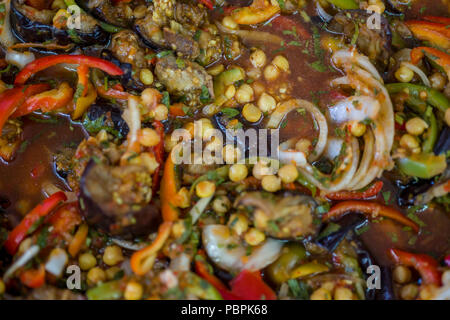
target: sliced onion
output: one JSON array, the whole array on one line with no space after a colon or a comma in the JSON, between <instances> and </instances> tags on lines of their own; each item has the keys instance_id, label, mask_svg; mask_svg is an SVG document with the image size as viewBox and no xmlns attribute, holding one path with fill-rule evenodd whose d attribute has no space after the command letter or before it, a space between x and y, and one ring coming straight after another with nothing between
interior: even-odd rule
<instances>
[{"instance_id":1,"label":"sliced onion","mask_svg":"<svg viewBox=\"0 0 450 320\"><path fill-rule=\"evenodd\" d=\"M239 272L244 269L254 271L261 270L276 260L280 254L283 246L283 242L269 238L262 244L253 249L251 254L248 256L245 248L241 242L242 240L236 235L231 233L231 231L227 226L221 225L208 225L203 229L202 238L205 249L210 259L219 267L230 272Z\"/></svg>"},{"instance_id":2,"label":"sliced onion","mask_svg":"<svg viewBox=\"0 0 450 320\"><path fill-rule=\"evenodd\" d=\"M127 136L128 146L128 150L137 151L133 149L135 149L138 144L138 133L141 127L140 113L138 108L139 102L137 97L130 95L128 102L128 106L124 111L122 116L129 128L129 132Z\"/></svg>"},{"instance_id":3,"label":"sliced onion","mask_svg":"<svg viewBox=\"0 0 450 320\"><path fill-rule=\"evenodd\" d=\"M352 121L362 121L368 119L375 119L377 116L380 109L380 103L375 99L371 97L367 96L352 96L338 102L338 103L329 109L330 118L336 123L340 124L341 123Z\"/></svg>"},{"instance_id":4,"label":"sliced onion","mask_svg":"<svg viewBox=\"0 0 450 320\"><path fill-rule=\"evenodd\" d=\"M268 122L266 126L267 128L274 129L278 128L280 124L287 114L292 111L298 108L298 103L296 99L292 99L283 102L278 105L272 113L269 118Z\"/></svg>"},{"instance_id":5,"label":"sliced onion","mask_svg":"<svg viewBox=\"0 0 450 320\"><path fill-rule=\"evenodd\" d=\"M282 163L286 164L293 163L297 166L304 166L306 163L306 157L304 153L293 149L295 145L295 140L294 138L286 141L280 144L278 154L279 152L279 161Z\"/></svg>"},{"instance_id":6,"label":"sliced onion","mask_svg":"<svg viewBox=\"0 0 450 320\"><path fill-rule=\"evenodd\" d=\"M190 269L191 260L189 256L185 253L181 253L171 260L170 264L170 268L171 270L180 272L185 271L189 271Z\"/></svg>"},{"instance_id":7,"label":"sliced onion","mask_svg":"<svg viewBox=\"0 0 450 320\"><path fill-rule=\"evenodd\" d=\"M19 52L11 49L7 51L5 58L6 62L15 66L19 68L20 69L22 69L28 64L35 60L35 58L34 54L28 51L24 52Z\"/></svg>"},{"instance_id":8,"label":"sliced onion","mask_svg":"<svg viewBox=\"0 0 450 320\"><path fill-rule=\"evenodd\" d=\"M332 20L333 18L333 16L327 13L325 9L324 9L320 3L320 1L316 1L316 9L318 14L324 22L328 22Z\"/></svg>"},{"instance_id":9,"label":"sliced onion","mask_svg":"<svg viewBox=\"0 0 450 320\"><path fill-rule=\"evenodd\" d=\"M431 84L428 78L424 72L421 69L414 65L408 62L404 61L400 64L410 69L416 73L421 79L424 85L428 86L426 87L431 87Z\"/></svg>"},{"instance_id":10,"label":"sliced onion","mask_svg":"<svg viewBox=\"0 0 450 320\"><path fill-rule=\"evenodd\" d=\"M68 260L68 256L66 252L62 249L53 249L58 251L56 253L52 252L46 264L45 265L45 270L50 273L57 277L61 277L64 271L64 269L67 264Z\"/></svg>"},{"instance_id":11,"label":"sliced onion","mask_svg":"<svg viewBox=\"0 0 450 320\"><path fill-rule=\"evenodd\" d=\"M39 253L40 249L38 245L33 245L24 252L8 269L5 273L3 277L3 279L5 282L19 269L24 266L30 261Z\"/></svg>"},{"instance_id":12,"label":"sliced onion","mask_svg":"<svg viewBox=\"0 0 450 320\"><path fill-rule=\"evenodd\" d=\"M344 140L339 138L330 138L328 140L325 152L325 156L330 160L334 160L340 153Z\"/></svg>"},{"instance_id":13,"label":"sliced onion","mask_svg":"<svg viewBox=\"0 0 450 320\"><path fill-rule=\"evenodd\" d=\"M216 21L216 24L219 30L224 33L237 35L239 37L244 41L251 41L276 44L281 44L283 40L282 38L278 36L268 32L248 30L241 30L243 29L237 30L229 29L224 26L220 23Z\"/></svg>"},{"instance_id":14,"label":"sliced onion","mask_svg":"<svg viewBox=\"0 0 450 320\"><path fill-rule=\"evenodd\" d=\"M194 224L196 223L198 219L205 210L209 203L213 197L214 196L209 196L211 197L202 198L194 205L190 211L190 215L192 219L192 224Z\"/></svg>"}]
</instances>

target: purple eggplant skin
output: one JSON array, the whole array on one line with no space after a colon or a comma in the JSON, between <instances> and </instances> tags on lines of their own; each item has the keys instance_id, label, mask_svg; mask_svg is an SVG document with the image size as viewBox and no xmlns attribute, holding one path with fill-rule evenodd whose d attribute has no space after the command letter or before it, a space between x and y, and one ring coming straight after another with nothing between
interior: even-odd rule
<instances>
[{"instance_id":1,"label":"purple eggplant skin","mask_svg":"<svg viewBox=\"0 0 450 320\"><path fill-rule=\"evenodd\" d=\"M74 29L74 32L72 36L68 31L56 28L51 25L44 24L33 20L21 12L18 8L18 0L11 0L11 24L14 35L22 42L29 43L40 43L48 41L50 39L55 39L59 45L66 45L74 41L78 46L99 45L106 45L110 40L110 34L104 30L97 24L91 32L87 33Z\"/></svg>"},{"instance_id":2,"label":"purple eggplant skin","mask_svg":"<svg viewBox=\"0 0 450 320\"><path fill-rule=\"evenodd\" d=\"M153 41L144 35L144 33L141 29L139 22L136 22L133 27L133 31L137 34L144 45L153 50L158 51L166 50L170 49L170 47L157 42Z\"/></svg>"},{"instance_id":3,"label":"purple eggplant skin","mask_svg":"<svg viewBox=\"0 0 450 320\"><path fill-rule=\"evenodd\" d=\"M117 237L126 240L131 240L137 237L143 237L157 230L162 220L160 213L160 209L156 203L152 202L136 210L130 206L128 212L118 212L114 208L115 204L111 200L111 195L105 186L110 183L100 171L105 170L108 166L102 164L98 164L92 159L88 164L80 180L80 208L86 219L87 223L102 232L114 237ZM123 225L123 220L133 221L131 224Z\"/></svg>"},{"instance_id":4,"label":"purple eggplant skin","mask_svg":"<svg viewBox=\"0 0 450 320\"><path fill-rule=\"evenodd\" d=\"M84 10L99 20L117 27L126 28L130 28L133 21L133 19L128 19L122 15L124 11L120 6L116 6L112 5L111 0L100 0L95 1L98 5L91 7L89 5L90 0L76 0L75 2Z\"/></svg>"}]
</instances>

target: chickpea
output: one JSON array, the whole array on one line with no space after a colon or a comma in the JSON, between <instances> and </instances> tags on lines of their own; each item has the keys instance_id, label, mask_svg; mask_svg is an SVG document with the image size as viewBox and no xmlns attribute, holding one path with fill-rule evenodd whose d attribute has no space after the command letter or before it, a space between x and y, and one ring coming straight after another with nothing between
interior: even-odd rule
<instances>
[{"instance_id":1,"label":"chickpea","mask_svg":"<svg viewBox=\"0 0 450 320\"><path fill-rule=\"evenodd\" d=\"M148 107L152 107L156 105L158 101L158 98L160 95L159 91L153 88L147 88L143 90L141 94L141 100L144 105Z\"/></svg>"},{"instance_id":2,"label":"chickpea","mask_svg":"<svg viewBox=\"0 0 450 320\"><path fill-rule=\"evenodd\" d=\"M217 76L218 75L225 70L225 68L223 64L217 64L219 65L215 65L207 69L207 73L213 76Z\"/></svg>"},{"instance_id":3,"label":"chickpea","mask_svg":"<svg viewBox=\"0 0 450 320\"><path fill-rule=\"evenodd\" d=\"M385 4L380 0L369 0L369 5L378 7L378 10L374 10L379 14L382 14L385 10Z\"/></svg>"},{"instance_id":4,"label":"chickpea","mask_svg":"<svg viewBox=\"0 0 450 320\"><path fill-rule=\"evenodd\" d=\"M231 207L231 203L229 199L225 196L217 196L212 203L212 207L215 212L219 214L223 214L227 212Z\"/></svg>"},{"instance_id":5,"label":"chickpea","mask_svg":"<svg viewBox=\"0 0 450 320\"><path fill-rule=\"evenodd\" d=\"M239 148L235 148L233 145L229 144L228 144L224 146L222 152L224 161L228 164L232 164L234 163L241 158L241 152Z\"/></svg>"},{"instance_id":6,"label":"chickpea","mask_svg":"<svg viewBox=\"0 0 450 320\"><path fill-rule=\"evenodd\" d=\"M254 81L251 85L254 91L254 95L257 96L259 96L263 94L266 90L264 83L260 81Z\"/></svg>"},{"instance_id":7,"label":"chickpea","mask_svg":"<svg viewBox=\"0 0 450 320\"><path fill-rule=\"evenodd\" d=\"M115 265L119 263L124 260L124 259L121 248L115 245L114 245L106 247L106 248L103 255L103 262L108 265L111 266Z\"/></svg>"},{"instance_id":8,"label":"chickpea","mask_svg":"<svg viewBox=\"0 0 450 320\"><path fill-rule=\"evenodd\" d=\"M236 30L234 29L238 29L238 24L229 16L225 16L222 21L223 26L229 29Z\"/></svg>"},{"instance_id":9,"label":"chickpea","mask_svg":"<svg viewBox=\"0 0 450 320\"><path fill-rule=\"evenodd\" d=\"M163 104L158 104L154 110L154 116L155 120L159 121L166 120L168 117L168 108Z\"/></svg>"},{"instance_id":10,"label":"chickpea","mask_svg":"<svg viewBox=\"0 0 450 320\"><path fill-rule=\"evenodd\" d=\"M183 126L183 130L184 129L189 132L191 139L194 137L194 131L195 133L194 129L195 127L193 122L189 122L187 123Z\"/></svg>"},{"instance_id":11,"label":"chickpea","mask_svg":"<svg viewBox=\"0 0 450 320\"><path fill-rule=\"evenodd\" d=\"M229 170L229 177L231 181L236 182L242 181L242 180L246 178L248 174L248 170L245 164L235 164L231 166Z\"/></svg>"},{"instance_id":12,"label":"chickpea","mask_svg":"<svg viewBox=\"0 0 450 320\"><path fill-rule=\"evenodd\" d=\"M106 280L106 274L102 269L98 267L93 267L95 268L90 269L87 275L87 281L90 286L94 285L100 282L102 282Z\"/></svg>"},{"instance_id":13,"label":"chickpea","mask_svg":"<svg viewBox=\"0 0 450 320\"><path fill-rule=\"evenodd\" d=\"M261 180L264 176L274 174L274 172L268 167L268 163L265 161L259 160L254 166L252 172L253 176L259 180Z\"/></svg>"},{"instance_id":14,"label":"chickpea","mask_svg":"<svg viewBox=\"0 0 450 320\"><path fill-rule=\"evenodd\" d=\"M348 288L344 287L339 287L335 289L334 296L334 300L351 300L353 299L353 295L352 291Z\"/></svg>"},{"instance_id":15,"label":"chickpea","mask_svg":"<svg viewBox=\"0 0 450 320\"><path fill-rule=\"evenodd\" d=\"M183 220L179 220L175 222L172 228L172 234L174 238L179 238L183 235L186 230L186 228L185 224Z\"/></svg>"},{"instance_id":16,"label":"chickpea","mask_svg":"<svg viewBox=\"0 0 450 320\"><path fill-rule=\"evenodd\" d=\"M245 119L250 122L256 122L260 120L262 116L262 114L261 110L256 107L255 105L251 103L246 103L248 104L245 104L242 110L242 114Z\"/></svg>"},{"instance_id":17,"label":"chickpea","mask_svg":"<svg viewBox=\"0 0 450 320\"><path fill-rule=\"evenodd\" d=\"M198 183L196 187L196 193L198 197L203 198L209 197L213 195L215 193L216 187L215 183L207 180L206 180Z\"/></svg>"},{"instance_id":18,"label":"chickpea","mask_svg":"<svg viewBox=\"0 0 450 320\"><path fill-rule=\"evenodd\" d=\"M241 214L232 214L229 219L228 222L228 226L238 235L240 235L247 231L249 226L249 221L245 215Z\"/></svg>"},{"instance_id":19,"label":"chickpea","mask_svg":"<svg viewBox=\"0 0 450 320\"><path fill-rule=\"evenodd\" d=\"M260 49L256 49L251 53L250 57L250 61L255 68L259 68L263 67L266 63L266 54Z\"/></svg>"},{"instance_id":20,"label":"chickpea","mask_svg":"<svg viewBox=\"0 0 450 320\"><path fill-rule=\"evenodd\" d=\"M310 152L312 147L312 142L311 144L310 140L302 138L303 139L298 140L295 146L295 150L305 153L307 156Z\"/></svg>"},{"instance_id":21,"label":"chickpea","mask_svg":"<svg viewBox=\"0 0 450 320\"><path fill-rule=\"evenodd\" d=\"M96 266L97 262L96 258L91 253L87 252L80 255L79 254L78 261L79 265L82 270L86 271Z\"/></svg>"},{"instance_id":22,"label":"chickpea","mask_svg":"<svg viewBox=\"0 0 450 320\"><path fill-rule=\"evenodd\" d=\"M143 294L143 286L139 283L133 280L128 282L126 288L125 287L124 298L127 300L140 300Z\"/></svg>"},{"instance_id":23,"label":"chickpea","mask_svg":"<svg viewBox=\"0 0 450 320\"><path fill-rule=\"evenodd\" d=\"M152 71L147 68L143 68L145 69L141 69L139 76L141 82L145 85L150 85L153 83L154 77Z\"/></svg>"},{"instance_id":24,"label":"chickpea","mask_svg":"<svg viewBox=\"0 0 450 320\"><path fill-rule=\"evenodd\" d=\"M121 273L122 269L116 266L113 267L109 268L105 271L106 277L109 280L113 280L120 271Z\"/></svg>"},{"instance_id":25,"label":"chickpea","mask_svg":"<svg viewBox=\"0 0 450 320\"><path fill-rule=\"evenodd\" d=\"M263 92L257 102L257 104L259 108L263 113L270 112L274 110L276 106L276 100L270 95L264 92Z\"/></svg>"},{"instance_id":26,"label":"chickpea","mask_svg":"<svg viewBox=\"0 0 450 320\"><path fill-rule=\"evenodd\" d=\"M443 90L447 82L445 77L439 72L436 72L432 74L429 79L431 83L432 88L436 89L437 90Z\"/></svg>"},{"instance_id":27,"label":"chickpea","mask_svg":"<svg viewBox=\"0 0 450 320\"><path fill-rule=\"evenodd\" d=\"M298 172L296 166L293 164L287 164L280 168L279 172L278 170L278 175L283 183L290 183L294 182L297 178L298 176Z\"/></svg>"},{"instance_id":28,"label":"chickpea","mask_svg":"<svg viewBox=\"0 0 450 320\"><path fill-rule=\"evenodd\" d=\"M419 292L419 289L417 285L415 284L408 284L404 286L403 286L400 291L400 297L405 300L411 300L415 299Z\"/></svg>"},{"instance_id":29,"label":"chickpea","mask_svg":"<svg viewBox=\"0 0 450 320\"><path fill-rule=\"evenodd\" d=\"M147 7L144 5L140 5L134 9L133 12L133 17L137 19L139 19L144 17L147 11Z\"/></svg>"},{"instance_id":30,"label":"chickpea","mask_svg":"<svg viewBox=\"0 0 450 320\"><path fill-rule=\"evenodd\" d=\"M205 140L209 140L211 137L211 130L214 130L214 127L209 119L205 118L203 118L198 121L201 121L201 131L202 139Z\"/></svg>"},{"instance_id":31,"label":"chickpea","mask_svg":"<svg viewBox=\"0 0 450 320\"><path fill-rule=\"evenodd\" d=\"M395 76L398 81L405 83L410 82L414 76L414 72L412 70L405 66L401 66L395 73Z\"/></svg>"},{"instance_id":32,"label":"chickpea","mask_svg":"<svg viewBox=\"0 0 450 320\"><path fill-rule=\"evenodd\" d=\"M253 100L253 96L254 94L253 90L251 86L247 84L243 84L237 89L235 97L237 102L242 104L247 103Z\"/></svg>"},{"instance_id":33,"label":"chickpea","mask_svg":"<svg viewBox=\"0 0 450 320\"><path fill-rule=\"evenodd\" d=\"M68 7L65 4L64 0L57 0L53 1L53 2L51 6L51 9L55 10L56 9L65 9Z\"/></svg>"},{"instance_id":34,"label":"chickpea","mask_svg":"<svg viewBox=\"0 0 450 320\"><path fill-rule=\"evenodd\" d=\"M280 178L275 176L276 175L267 175L263 177L261 182L263 189L269 192L275 192L281 189L281 180Z\"/></svg>"},{"instance_id":35,"label":"chickpea","mask_svg":"<svg viewBox=\"0 0 450 320\"><path fill-rule=\"evenodd\" d=\"M279 76L280 75L280 71L275 65L271 64L270 64L266 66L264 70L264 78L268 81L272 81L276 80Z\"/></svg>"},{"instance_id":36,"label":"chickpea","mask_svg":"<svg viewBox=\"0 0 450 320\"><path fill-rule=\"evenodd\" d=\"M366 131L366 125L358 121L354 121L351 123L350 130L351 134L356 137L361 137Z\"/></svg>"},{"instance_id":37,"label":"chickpea","mask_svg":"<svg viewBox=\"0 0 450 320\"><path fill-rule=\"evenodd\" d=\"M160 137L158 133L154 130L149 128L144 128L139 131L138 137L140 144L146 147L152 147L157 145L160 141Z\"/></svg>"},{"instance_id":38,"label":"chickpea","mask_svg":"<svg viewBox=\"0 0 450 320\"><path fill-rule=\"evenodd\" d=\"M260 209L256 209L254 212L254 223L257 228L262 229L266 228L268 224L269 220L269 218L266 213L262 210Z\"/></svg>"},{"instance_id":39,"label":"chickpea","mask_svg":"<svg viewBox=\"0 0 450 320\"><path fill-rule=\"evenodd\" d=\"M409 119L405 124L406 130L409 134L416 136L421 135L428 126L428 124L422 119L418 117L414 117L416 118Z\"/></svg>"},{"instance_id":40,"label":"chickpea","mask_svg":"<svg viewBox=\"0 0 450 320\"><path fill-rule=\"evenodd\" d=\"M231 85L227 87L225 91L225 96L227 99L231 99L235 96L236 92L236 89L234 85Z\"/></svg>"},{"instance_id":41,"label":"chickpea","mask_svg":"<svg viewBox=\"0 0 450 320\"><path fill-rule=\"evenodd\" d=\"M274 65L284 72L288 72L289 70L289 63L286 57L285 57L281 55L278 55L273 59L272 64Z\"/></svg>"},{"instance_id":42,"label":"chickpea","mask_svg":"<svg viewBox=\"0 0 450 320\"><path fill-rule=\"evenodd\" d=\"M432 300L433 298L436 294L437 286L433 284L423 284L420 289L419 294L419 298L422 300Z\"/></svg>"},{"instance_id":43,"label":"chickpea","mask_svg":"<svg viewBox=\"0 0 450 320\"><path fill-rule=\"evenodd\" d=\"M311 300L330 300L332 299L331 292L329 291L324 288L319 288L312 293L310 297Z\"/></svg>"},{"instance_id":44,"label":"chickpea","mask_svg":"<svg viewBox=\"0 0 450 320\"><path fill-rule=\"evenodd\" d=\"M247 243L252 246L256 246L262 243L266 238L264 233L259 230L255 228L251 228L245 235L244 238Z\"/></svg>"},{"instance_id":45,"label":"chickpea","mask_svg":"<svg viewBox=\"0 0 450 320\"><path fill-rule=\"evenodd\" d=\"M393 277L394 281L400 284L405 284L411 281L411 276L412 276L411 272L409 268L401 265L397 266L396 266L393 271Z\"/></svg>"},{"instance_id":46,"label":"chickpea","mask_svg":"<svg viewBox=\"0 0 450 320\"><path fill-rule=\"evenodd\" d=\"M450 126L450 108L446 110L445 115L445 121L448 126Z\"/></svg>"},{"instance_id":47,"label":"chickpea","mask_svg":"<svg viewBox=\"0 0 450 320\"><path fill-rule=\"evenodd\" d=\"M413 136L409 134L405 134L401 137L400 142L400 146L407 148L411 150L415 149L420 147L418 140Z\"/></svg>"}]
</instances>

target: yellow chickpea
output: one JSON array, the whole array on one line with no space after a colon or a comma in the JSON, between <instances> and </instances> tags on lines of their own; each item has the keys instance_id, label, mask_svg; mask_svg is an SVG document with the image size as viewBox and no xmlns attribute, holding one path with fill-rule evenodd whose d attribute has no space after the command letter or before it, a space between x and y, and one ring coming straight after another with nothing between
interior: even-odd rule
<instances>
[{"instance_id":1,"label":"yellow chickpea","mask_svg":"<svg viewBox=\"0 0 450 320\"><path fill-rule=\"evenodd\" d=\"M257 102L257 104L259 108L263 113L270 112L274 110L276 106L276 100L270 95L264 92L263 92L259 98Z\"/></svg>"},{"instance_id":2,"label":"yellow chickpea","mask_svg":"<svg viewBox=\"0 0 450 320\"><path fill-rule=\"evenodd\" d=\"M287 164L280 168L278 172L278 175L283 183L291 183L295 181L297 179L298 175L298 171L295 165L293 164Z\"/></svg>"},{"instance_id":3,"label":"yellow chickpea","mask_svg":"<svg viewBox=\"0 0 450 320\"><path fill-rule=\"evenodd\" d=\"M281 189L281 180L280 178L275 176L276 175L268 175L263 177L261 182L263 189L269 192L275 192Z\"/></svg>"},{"instance_id":4,"label":"yellow chickpea","mask_svg":"<svg viewBox=\"0 0 450 320\"><path fill-rule=\"evenodd\" d=\"M399 265L394 268L392 276L394 281L400 284L405 284L411 281L412 274L409 268L401 265Z\"/></svg>"},{"instance_id":5,"label":"yellow chickpea","mask_svg":"<svg viewBox=\"0 0 450 320\"><path fill-rule=\"evenodd\" d=\"M419 287L415 284L408 284L404 286L403 286L400 291L400 297L405 300L412 300L416 298L419 292Z\"/></svg>"},{"instance_id":6,"label":"yellow chickpea","mask_svg":"<svg viewBox=\"0 0 450 320\"><path fill-rule=\"evenodd\" d=\"M266 54L260 49L256 49L251 53L250 57L250 61L255 68L259 68L263 67L266 63Z\"/></svg>"},{"instance_id":7,"label":"yellow chickpea","mask_svg":"<svg viewBox=\"0 0 450 320\"><path fill-rule=\"evenodd\" d=\"M417 136L422 134L427 127L428 129L428 124L422 119L418 117L417 117L410 119L406 122L405 127L407 132L412 135Z\"/></svg>"},{"instance_id":8,"label":"yellow chickpea","mask_svg":"<svg viewBox=\"0 0 450 320\"><path fill-rule=\"evenodd\" d=\"M311 300L332 300L331 292L323 288L319 288L312 293L310 297Z\"/></svg>"},{"instance_id":9,"label":"yellow chickpea","mask_svg":"<svg viewBox=\"0 0 450 320\"><path fill-rule=\"evenodd\" d=\"M289 63L286 57L285 57L281 55L278 55L273 59L272 64L274 65L284 72L288 72L289 70Z\"/></svg>"},{"instance_id":10,"label":"yellow chickpea","mask_svg":"<svg viewBox=\"0 0 450 320\"><path fill-rule=\"evenodd\" d=\"M215 212L219 214L223 214L227 212L231 207L231 203L228 197L221 195L223 196L220 196L216 197L212 203L212 207Z\"/></svg>"},{"instance_id":11,"label":"yellow chickpea","mask_svg":"<svg viewBox=\"0 0 450 320\"><path fill-rule=\"evenodd\" d=\"M247 103L253 100L253 96L254 94L253 89L250 85L246 84L242 84L238 89L235 96L237 102L242 104Z\"/></svg>"},{"instance_id":12,"label":"yellow chickpea","mask_svg":"<svg viewBox=\"0 0 450 320\"><path fill-rule=\"evenodd\" d=\"M140 144L146 147L152 147L157 145L160 141L160 137L158 133L154 130L149 128L144 128L139 131L138 137Z\"/></svg>"},{"instance_id":13,"label":"yellow chickpea","mask_svg":"<svg viewBox=\"0 0 450 320\"><path fill-rule=\"evenodd\" d=\"M139 283L133 280L128 282L126 287L125 289L124 296L126 300L140 300L143 294L143 286Z\"/></svg>"},{"instance_id":14,"label":"yellow chickpea","mask_svg":"<svg viewBox=\"0 0 450 320\"><path fill-rule=\"evenodd\" d=\"M238 25L234 20L234 19L229 16L225 16L222 21L223 26L229 29L236 30L234 29L238 29Z\"/></svg>"},{"instance_id":15,"label":"yellow chickpea","mask_svg":"<svg viewBox=\"0 0 450 320\"><path fill-rule=\"evenodd\" d=\"M248 170L245 164L235 164L231 166L229 170L229 176L230 180L234 182L238 182L243 180L247 177L248 173Z\"/></svg>"},{"instance_id":16,"label":"yellow chickpea","mask_svg":"<svg viewBox=\"0 0 450 320\"><path fill-rule=\"evenodd\" d=\"M310 152L312 147L311 141L303 138L296 142L295 148L296 150L305 153L307 156Z\"/></svg>"},{"instance_id":17,"label":"yellow chickpea","mask_svg":"<svg viewBox=\"0 0 450 320\"><path fill-rule=\"evenodd\" d=\"M273 81L277 79L280 75L280 71L277 66L274 65L274 64L270 64L266 66L264 70L264 78L268 81Z\"/></svg>"},{"instance_id":18,"label":"yellow chickpea","mask_svg":"<svg viewBox=\"0 0 450 320\"><path fill-rule=\"evenodd\" d=\"M119 263L124 260L124 259L121 248L115 245L114 245L106 247L106 248L103 255L103 262L108 265L111 266L115 265Z\"/></svg>"},{"instance_id":19,"label":"yellow chickpea","mask_svg":"<svg viewBox=\"0 0 450 320\"><path fill-rule=\"evenodd\" d=\"M366 125L358 121L353 121L350 126L350 131L353 136L357 137L361 137L366 131Z\"/></svg>"},{"instance_id":20,"label":"yellow chickpea","mask_svg":"<svg viewBox=\"0 0 450 320\"><path fill-rule=\"evenodd\" d=\"M80 255L79 254L78 261L79 265L82 270L86 271L96 266L97 262L97 261L93 254L92 254L88 252Z\"/></svg>"},{"instance_id":21,"label":"yellow chickpea","mask_svg":"<svg viewBox=\"0 0 450 320\"><path fill-rule=\"evenodd\" d=\"M149 69L145 68L143 69L141 69L139 76L141 82L145 85L150 85L153 83L154 79L153 73Z\"/></svg>"},{"instance_id":22,"label":"yellow chickpea","mask_svg":"<svg viewBox=\"0 0 450 320\"><path fill-rule=\"evenodd\" d=\"M225 70L225 68L223 64L217 64L207 69L207 73L213 76L217 76L218 75Z\"/></svg>"},{"instance_id":23,"label":"yellow chickpea","mask_svg":"<svg viewBox=\"0 0 450 320\"><path fill-rule=\"evenodd\" d=\"M335 289L334 296L334 300L351 300L353 299L353 295L352 291L348 288L344 287L339 287Z\"/></svg>"},{"instance_id":24,"label":"yellow chickpea","mask_svg":"<svg viewBox=\"0 0 450 320\"><path fill-rule=\"evenodd\" d=\"M447 81L445 77L439 72L436 72L432 75L431 75L429 79L431 83L432 88L433 88L440 91L441 90L443 90L445 86Z\"/></svg>"},{"instance_id":25,"label":"yellow chickpea","mask_svg":"<svg viewBox=\"0 0 450 320\"><path fill-rule=\"evenodd\" d=\"M400 146L407 148L411 150L415 149L420 147L418 140L413 136L409 134L405 134L401 137L400 142Z\"/></svg>"},{"instance_id":26,"label":"yellow chickpea","mask_svg":"<svg viewBox=\"0 0 450 320\"><path fill-rule=\"evenodd\" d=\"M405 66L401 66L395 73L395 76L398 81L405 83L409 82L413 79L414 75L414 72L409 68Z\"/></svg>"},{"instance_id":27,"label":"yellow chickpea","mask_svg":"<svg viewBox=\"0 0 450 320\"><path fill-rule=\"evenodd\" d=\"M168 108L163 104L158 104L154 111L154 118L159 121L166 120L168 117Z\"/></svg>"},{"instance_id":28,"label":"yellow chickpea","mask_svg":"<svg viewBox=\"0 0 450 320\"><path fill-rule=\"evenodd\" d=\"M215 193L216 187L215 183L207 180L206 180L198 183L196 187L196 193L198 197L203 198L209 197L213 195Z\"/></svg>"},{"instance_id":29,"label":"yellow chickpea","mask_svg":"<svg viewBox=\"0 0 450 320\"><path fill-rule=\"evenodd\" d=\"M88 284L92 286L98 283L103 282L106 280L106 274L102 269L98 267L93 267L95 268L90 269L87 275L87 280Z\"/></svg>"},{"instance_id":30,"label":"yellow chickpea","mask_svg":"<svg viewBox=\"0 0 450 320\"><path fill-rule=\"evenodd\" d=\"M234 145L229 144L224 146L222 152L224 161L228 164L232 164L239 160L241 156L241 152L239 148L232 146Z\"/></svg>"},{"instance_id":31,"label":"yellow chickpea","mask_svg":"<svg viewBox=\"0 0 450 320\"><path fill-rule=\"evenodd\" d=\"M249 221L245 215L241 214L232 214L229 219L228 222L228 227L234 231L237 235L240 235L247 231L249 226Z\"/></svg>"},{"instance_id":32,"label":"yellow chickpea","mask_svg":"<svg viewBox=\"0 0 450 320\"><path fill-rule=\"evenodd\" d=\"M247 243L252 246L256 246L262 243L265 239L266 238L264 233L259 230L255 228L251 228L245 235L244 238Z\"/></svg>"},{"instance_id":33,"label":"yellow chickpea","mask_svg":"<svg viewBox=\"0 0 450 320\"><path fill-rule=\"evenodd\" d=\"M262 116L262 114L261 110L256 107L255 105L251 103L246 103L248 104L245 104L242 110L242 114L245 119L250 122L256 122L260 120Z\"/></svg>"},{"instance_id":34,"label":"yellow chickpea","mask_svg":"<svg viewBox=\"0 0 450 320\"><path fill-rule=\"evenodd\" d=\"M227 87L225 91L225 95L227 99L231 99L235 96L236 92L236 89L234 85L231 85Z\"/></svg>"}]
</instances>

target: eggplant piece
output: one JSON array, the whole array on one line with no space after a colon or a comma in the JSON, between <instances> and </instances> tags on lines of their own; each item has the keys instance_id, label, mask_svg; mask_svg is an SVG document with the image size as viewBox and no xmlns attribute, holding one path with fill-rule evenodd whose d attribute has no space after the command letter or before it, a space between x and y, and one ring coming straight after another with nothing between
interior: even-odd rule
<instances>
[{"instance_id":1,"label":"eggplant piece","mask_svg":"<svg viewBox=\"0 0 450 320\"><path fill-rule=\"evenodd\" d=\"M113 5L110 0L76 0L76 3L84 10L92 14L96 18L102 21L115 26L123 28L129 28L133 21L133 11L129 4L121 2L116 5Z\"/></svg>"},{"instance_id":2,"label":"eggplant piece","mask_svg":"<svg viewBox=\"0 0 450 320\"><path fill-rule=\"evenodd\" d=\"M87 118L92 122L96 122L95 127L102 127L106 126L111 128L115 130L118 134L120 138L125 138L129 132L129 128L126 122L122 117L122 112L119 108L108 101L100 99L88 109ZM92 131L88 129L90 128L85 128L91 133L97 133ZM101 118L101 123L97 123L100 121Z\"/></svg>"},{"instance_id":3,"label":"eggplant piece","mask_svg":"<svg viewBox=\"0 0 450 320\"><path fill-rule=\"evenodd\" d=\"M342 11L335 15L327 27L327 30L333 33L343 34L348 42L352 41L355 35L358 35L356 42L358 49L364 54L369 57L370 60L374 62L376 66L380 71L384 71L388 65L392 50L391 46L392 42L392 36L388 21L385 17L381 15L381 28L369 29L367 25L367 20L372 14L369 13L363 10L358 9L356 10L348 10ZM358 31L356 31L356 23L358 26Z\"/></svg>"},{"instance_id":4,"label":"eggplant piece","mask_svg":"<svg viewBox=\"0 0 450 320\"><path fill-rule=\"evenodd\" d=\"M52 21L54 13L50 10L45 10L41 11L25 5L22 0L12 0L11 5L11 24L13 32L18 39L22 42L29 43L42 43L54 38L59 45L66 45L73 42L81 46L86 46L96 44L104 45L109 42L110 34L103 30L97 22L91 17L83 13L81 15L81 30L75 29L68 30L55 28ZM33 13L37 16L33 19Z\"/></svg>"},{"instance_id":5,"label":"eggplant piece","mask_svg":"<svg viewBox=\"0 0 450 320\"><path fill-rule=\"evenodd\" d=\"M433 150L436 155L443 154L447 153L450 149L450 127L444 124L444 128L442 130L438 140Z\"/></svg>"},{"instance_id":6,"label":"eggplant piece","mask_svg":"<svg viewBox=\"0 0 450 320\"><path fill-rule=\"evenodd\" d=\"M123 239L130 240L136 237L144 236L156 231L161 221L160 211L158 206L153 202L149 202L151 197L151 176L145 168L131 165L115 167L102 164L98 164L91 160L83 173L80 183L80 207L89 224L110 235L119 237Z\"/></svg>"},{"instance_id":7,"label":"eggplant piece","mask_svg":"<svg viewBox=\"0 0 450 320\"><path fill-rule=\"evenodd\" d=\"M336 231L329 234L318 239L317 242L319 245L325 248L330 252L333 252L347 235L349 232L358 228L367 222L367 220L361 216L355 215L349 215L342 217L339 222L340 228Z\"/></svg>"},{"instance_id":8,"label":"eggplant piece","mask_svg":"<svg viewBox=\"0 0 450 320\"><path fill-rule=\"evenodd\" d=\"M400 181L397 182L397 186L400 190L398 198L398 205L401 206L413 205L415 200L416 196L425 192L429 189L434 185L434 179L413 179L408 184L404 184Z\"/></svg>"}]
</instances>

